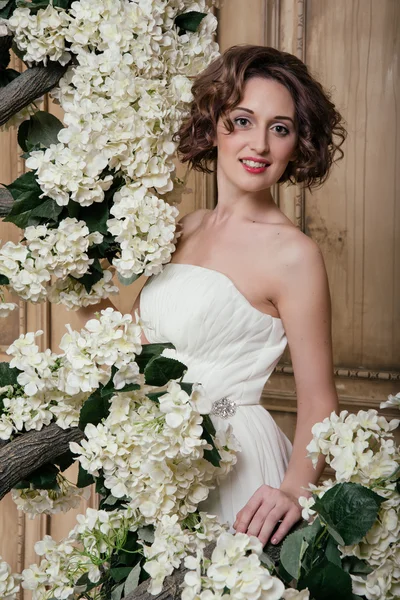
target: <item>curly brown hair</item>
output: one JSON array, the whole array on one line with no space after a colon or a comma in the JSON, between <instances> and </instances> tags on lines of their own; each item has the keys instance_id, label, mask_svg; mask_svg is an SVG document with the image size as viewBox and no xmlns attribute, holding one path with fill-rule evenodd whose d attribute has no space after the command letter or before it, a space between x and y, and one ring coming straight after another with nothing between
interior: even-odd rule
<instances>
[{"instance_id":1,"label":"curly brown hair","mask_svg":"<svg viewBox=\"0 0 400 600\"><path fill-rule=\"evenodd\" d=\"M190 115L182 124L174 138L178 143L178 156L183 163L188 162L193 169L208 173L212 172L207 163L217 158L217 147L213 145L216 134L217 121L221 117L225 126L231 134L235 127L227 114L238 106L243 96L245 82L252 77L263 77L276 80L288 89L295 103L296 127L298 138L295 160L290 162L278 182L303 183L309 188L321 185L327 178L332 164L343 157L342 145L347 135L343 123L343 118L330 100L330 94L312 77L304 63L292 54L280 51L274 48L254 45L236 45L227 50L207 67L194 81L192 88L193 98Z\"/></svg>"}]
</instances>

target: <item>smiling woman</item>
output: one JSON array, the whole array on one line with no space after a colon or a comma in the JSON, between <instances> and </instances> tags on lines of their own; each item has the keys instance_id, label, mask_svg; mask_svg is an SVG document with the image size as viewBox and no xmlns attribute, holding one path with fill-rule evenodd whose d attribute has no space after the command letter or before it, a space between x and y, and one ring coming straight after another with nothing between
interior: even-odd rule
<instances>
[{"instance_id":1,"label":"smiling woman","mask_svg":"<svg viewBox=\"0 0 400 600\"><path fill-rule=\"evenodd\" d=\"M218 119L222 120L228 133L233 133L236 128L243 127L244 118L248 121L247 127L251 126L255 111L244 101L244 90L247 83L258 86L267 81L286 89L286 100L278 103L280 110L276 115L270 114L271 126L278 136L297 136L296 155L288 163L278 182L304 183L309 187L318 186L326 179L333 162L344 155L341 148L346 136L341 116L330 99L329 95L311 75L303 62L293 55L270 47L242 45L230 47L221 57L211 63L196 80L192 89L194 97L190 118L183 125L178 133L180 158L184 162L188 162L195 169L210 173L208 163L216 158L219 153L214 137ZM267 113L270 98L267 91L261 102ZM284 96L284 89L279 95ZM255 77L257 82L251 82Z\"/></svg>"},{"instance_id":2,"label":"smiling woman","mask_svg":"<svg viewBox=\"0 0 400 600\"><path fill-rule=\"evenodd\" d=\"M330 294L323 258L316 243L295 227L274 202L271 190L276 183L300 182L309 187L318 186L325 180L335 159L343 154L340 149L345 137L342 119L322 87L310 74L306 66L295 56L262 46L234 46L211 63L194 81L190 114L177 133L178 155L194 169L210 172L209 162L216 159L218 200L216 209L195 211L181 219L182 231L168 268L149 279L134 307L140 310L145 337L152 343L170 342L176 347L167 354L188 366L184 381L200 381L213 404L213 421L218 430L226 428L228 419L242 448L234 469L210 494L201 508L227 522L238 531L257 536L264 545L271 537L274 544L280 542L301 515L298 499L310 483L316 483L323 468L322 460L315 471L306 451L313 425L337 409L337 395L333 377ZM297 425L293 446L260 403L263 388L289 343L297 390Z\"/></svg>"}]
</instances>

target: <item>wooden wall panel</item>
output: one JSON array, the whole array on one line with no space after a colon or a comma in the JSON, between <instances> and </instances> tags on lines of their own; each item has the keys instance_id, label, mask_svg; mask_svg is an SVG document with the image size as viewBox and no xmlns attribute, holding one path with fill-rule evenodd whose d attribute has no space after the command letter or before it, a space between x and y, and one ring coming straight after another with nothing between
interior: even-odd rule
<instances>
[{"instance_id":1,"label":"wooden wall panel","mask_svg":"<svg viewBox=\"0 0 400 600\"><path fill-rule=\"evenodd\" d=\"M333 93L335 101L347 120L348 138L344 146L345 158L333 171L331 178L322 189L306 196L306 232L318 242L327 260L333 301L335 364L368 369L397 370L400 363L400 328L393 325L400 322L400 292L398 284L400 264L400 156L398 149L400 138L400 124L397 105L400 93L400 40L398 34L400 26L400 2L374 1L351 2L341 0L335 2L317 1L307 2L306 43L306 59L310 68ZM335 36L329 35L329 31L335 31Z\"/></svg>"}]
</instances>

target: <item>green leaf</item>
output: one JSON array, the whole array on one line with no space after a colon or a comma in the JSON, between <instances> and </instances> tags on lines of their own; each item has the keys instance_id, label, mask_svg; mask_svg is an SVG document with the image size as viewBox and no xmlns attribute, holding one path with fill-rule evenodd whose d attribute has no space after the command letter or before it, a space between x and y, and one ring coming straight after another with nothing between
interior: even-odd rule
<instances>
[{"instance_id":1,"label":"green leaf","mask_svg":"<svg viewBox=\"0 0 400 600\"><path fill-rule=\"evenodd\" d=\"M336 485L325 493L322 498L316 498L315 504L312 510L316 510L327 526L330 533L337 543L341 545L349 545L358 543L365 536L376 520L381 503L385 501L385 499L369 489L359 484L351 483L343 483Z\"/></svg>"},{"instance_id":2,"label":"green leaf","mask_svg":"<svg viewBox=\"0 0 400 600\"><path fill-rule=\"evenodd\" d=\"M325 550L325 555L327 560L332 563L338 565L336 566L342 567L342 563L338 546L334 539L330 536L329 536Z\"/></svg>"},{"instance_id":3,"label":"green leaf","mask_svg":"<svg viewBox=\"0 0 400 600\"><path fill-rule=\"evenodd\" d=\"M34 172L27 172L22 175L11 184L4 186L9 190L15 201L9 213L3 220L6 222L11 222L22 228L26 228L31 211L46 201L46 197L40 198L42 191L36 180Z\"/></svg>"},{"instance_id":4,"label":"green leaf","mask_svg":"<svg viewBox=\"0 0 400 600\"><path fill-rule=\"evenodd\" d=\"M114 581L118 583L123 580L125 580L131 571L133 569L130 567L114 567L116 568L111 568L109 572Z\"/></svg>"},{"instance_id":5,"label":"green leaf","mask_svg":"<svg viewBox=\"0 0 400 600\"><path fill-rule=\"evenodd\" d=\"M83 284L85 288L87 293L89 293L95 283L96 283L103 278L104 272L101 266L98 258L95 258L94 261L90 267L90 271L83 276L79 278L73 278L80 283Z\"/></svg>"},{"instance_id":6,"label":"green leaf","mask_svg":"<svg viewBox=\"0 0 400 600\"><path fill-rule=\"evenodd\" d=\"M280 557L281 564L287 573L297 580L299 579L300 575L303 556L309 545L313 544L321 529L321 525L318 519L316 519L313 524L300 529L287 536L283 542Z\"/></svg>"},{"instance_id":7,"label":"green leaf","mask_svg":"<svg viewBox=\"0 0 400 600\"><path fill-rule=\"evenodd\" d=\"M129 595L132 591L138 587L141 570L141 566L139 562L131 571L129 574L125 583L125 587L124 592L125 595Z\"/></svg>"},{"instance_id":8,"label":"green leaf","mask_svg":"<svg viewBox=\"0 0 400 600\"><path fill-rule=\"evenodd\" d=\"M88 573L84 573L77 581L75 584L77 586L81 586L85 585L86 586L86 590L85 591L87 592L101 584L102 580L99 581L95 583L89 580Z\"/></svg>"},{"instance_id":9,"label":"green leaf","mask_svg":"<svg viewBox=\"0 0 400 600\"><path fill-rule=\"evenodd\" d=\"M147 527L142 527L137 530L137 532L139 539L151 544L154 542L154 527L152 526L145 526Z\"/></svg>"},{"instance_id":10,"label":"green leaf","mask_svg":"<svg viewBox=\"0 0 400 600\"><path fill-rule=\"evenodd\" d=\"M108 495L109 494L109 490L105 487L104 482L105 480L103 476L101 476L96 478L96 482L95 489L96 493L97 493L103 497Z\"/></svg>"},{"instance_id":11,"label":"green leaf","mask_svg":"<svg viewBox=\"0 0 400 600\"><path fill-rule=\"evenodd\" d=\"M171 343L165 343L161 344L157 343L150 343L142 346L142 350L140 354L136 356L135 360L139 367L140 373L144 373L145 368L148 363L156 356L160 356L164 349L167 348L175 349L175 346Z\"/></svg>"},{"instance_id":12,"label":"green leaf","mask_svg":"<svg viewBox=\"0 0 400 600\"><path fill-rule=\"evenodd\" d=\"M168 383L172 379L177 379L181 377L187 369L186 365L177 360L161 356L156 356L149 361L144 370L145 380L147 385L162 386Z\"/></svg>"},{"instance_id":13,"label":"green leaf","mask_svg":"<svg viewBox=\"0 0 400 600\"><path fill-rule=\"evenodd\" d=\"M111 593L110 600L119 600L121 599L125 583L123 581L123 583L114 588L113 589Z\"/></svg>"},{"instance_id":14,"label":"green leaf","mask_svg":"<svg viewBox=\"0 0 400 600\"><path fill-rule=\"evenodd\" d=\"M127 286L131 284L135 281L141 276L143 272L138 274L133 274L131 277L127 278L121 276L119 272L117 272L117 275L119 280L123 285Z\"/></svg>"},{"instance_id":15,"label":"green leaf","mask_svg":"<svg viewBox=\"0 0 400 600\"><path fill-rule=\"evenodd\" d=\"M298 589L302 590L307 587L310 592L310 596L316 600L343 600L352 600L352 585L350 575L333 563L328 561L315 567L299 582Z\"/></svg>"},{"instance_id":16,"label":"green leaf","mask_svg":"<svg viewBox=\"0 0 400 600\"><path fill-rule=\"evenodd\" d=\"M4 275L0 274L0 285L8 285L9 283L9 278Z\"/></svg>"},{"instance_id":17,"label":"green leaf","mask_svg":"<svg viewBox=\"0 0 400 600\"><path fill-rule=\"evenodd\" d=\"M58 218L64 207L58 205L55 200L48 198L43 198L44 202L35 208L30 212L28 221L28 225L34 225L40 223L44 220L48 223L48 222L52 221L57 224Z\"/></svg>"},{"instance_id":18,"label":"green leaf","mask_svg":"<svg viewBox=\"0 0 400 600\"><path fill-rule=\"evenodd\" d=\"M211 436L215 436L216 435L216 431L212 421L209 415L205 414L204 416L203 414L203 429L205 429Z\"/></svg>"},{"instance_id":19,"label":"green leaf","mask_svg":"<svg viewBox=\"0 0 400 600\"><path fill-rule=\"evenodd\" d=\"M90 232L99 232L105 235L109 232L108 231L106 223L109 218L109 210L108 203L104 201L100 203L94 203L88 207L85 207L80 210L79 216L81 220L84 220Z\"/></svg>"},{"instance_id":20,"label":"green leaf","mask_svg":"<svg viewBox=\"0 0 400 600\"><path fill-rule=\"evenodd\" d=\"M79 462L79 468L78 475L77 484L76 484L78 488L83 488L88 486L94 483L95 479L94 479L93 475L89 474L85 469L84 470L82 466Z\"/></svg>"},{"instance_id":21,"label":"green leaf","mask_svg":"<svg viewBox=\"0 0 400 600\"><path fill-rule=\"evenodd\" d=\"M16 0L12 0L6 1L8 0L3 0L0 7L0 18L7 19L10 17L16 6L15 1Z\"/></svg>"},{"instance_id":22,"label":"green leaf","mask_svg":"<svg viewBox=\"0 0 400 600\"><path fill-rule=\"evenodd\" d=\"M373 571L374 569L363 560L360 559L355 556L347 556L342 559L342 567L345 571L350 573L354 575L360 576L367 575Z\"/></svg>"},{"instance_id":23,"label":"green leaf","mask_svg":"<svg viewBox=\"0 0 400 600\"><path fill-rule=\"evenodd\" d=\"M55 465L51 464L46 464L41 467L35 471L30 475L16 485L14 489L20 489L32 487L36 489L59 490L59 486L56 479L59 472L59 470Z\"/></svg>"},{"instance_id":24,"label":"green leaf","mask_svg":"<svg viewBox=\"0 0 400 600\"><path fill-rule=\"evenodd\" d=\"M106 418L109 413L110 404L108 398L101 396L101 389L98 389L86 400L81 409L79 421L79 427L83 432L87 424L91 423L96 425L102 421L102 419Z\"/></svg>"},{"instance_id":25,"label":"green leaf","mask_svg":"<svg viewBox=\"0 0 400 600\"><path fill-rule=\"evenodd\" d=\"M138 544L138 537L137 532L128 532L127 538L125 542L124 546L118 554L118 558L119 562L126 565L133 566L140 560L140 552L142 552L142 546Z\"/></svg>"},{"instance_id":26,"label":"green leaf","mask_svg":"<svg viewBox=\"0 0 400 600\"><path fill-rule=\"evenodd\" d=\"M73 454L70 450L67 450L66 452L54 459L55 464L59 467L61 472L65 471L68 468L76 461L76 459Z\"/></svg>"},{"instance_id":27,"label":"green leaf","mask_svg":"<svg viewBox=\"0 0 400 600\"><path fill-rule=\"evenodd\" d=\"M9 362L0 362L0 387L8 385L16 385L18 375L22 372L15 368L11 368Z\"/></svg>"},{"instance_id":28,"label":"green leaf","mask_svg":"<svg viewBox=\"0 0 400 600\"><path fill-rule=\"evenodd\" d=\"M175 23L180 29L185 31L196 32L201 22L206 15L206 13L202 13L197 11L191 11L178 15L175 19Z\"/></svg>"},{"instance_id":29,"label":"green leaf","mask_svg":"<svg viewBox=\"0 0 400 600\"><path fill-rule=\"evenodd\" d=\"M15 79L20 76L21 73L13 69L9 68L10 69L1 70L0 73L0 87L5 87Z\"/></svg>"},{"instance_id":30,"label":"green leaf","mask_svg":"<svg viewBox=\"0 0 400 600\"><path fill-rule=\"evenodd\" d=\"M50 1L51 0L16 0L16 6L19 8L29 8L31 14L35 14L37 13L39 9L44 9L49 5Z\"/></svg>"},{"instance_id":31,"label":"green leaf","mask_svg":"<svg viewBox=\"0 0 400 600\"><path fill-rule=\"evenodd\" d=\"M75 218L79 219L80 212L81 210L81 206L76 202L72 200L70 200L67 206L68 216L71 218Z\"/></svg>"},{"instance_id":32,"label":"green leaf","mask_svg":"<svg viewBox=\"0 0 400 600\"><path fill-rule=\"evenodd\" d=\"M65 127L63 123L55 116L45 111L37 111L29 119L24 121L19 127L18 132L18 142L23 151L28 151L30 147L39 144L47 149L52 144L58 144L58 132Z\"/></svg>"}]
</instances>

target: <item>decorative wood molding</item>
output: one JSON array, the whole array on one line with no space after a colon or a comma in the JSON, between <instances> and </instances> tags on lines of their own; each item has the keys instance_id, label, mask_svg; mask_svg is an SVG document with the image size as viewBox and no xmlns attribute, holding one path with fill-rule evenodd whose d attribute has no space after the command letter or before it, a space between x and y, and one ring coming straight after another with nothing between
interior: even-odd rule
<instances>
[{"instance_id":1,"label":"decorative wood molding","mask_svg":"<svg viewBox=\"0 0 400 600\"><path fill-rule=\"evenodd\" d=\"M297 12L296 42L295 55L305 63L306 33L305 21L306 7L306 0L297 0L297 4L296 8ZM305 230L305 188L300 184L298 187L298 192L295 197L295 224L303 233Z\"/></svg>"},{"instance_id":2,"label":"decorative wood molding","mask_svg":"<svg viewBox=\"0 0 400 600\"><path fill-rule=\"evenodd\" d=\"M261 397L261 403L265 408L271 412L281 412L295 414L297 413L297 399L296 394L288 391L270 390L264 391ZM379 404L387 399L376 399L339 394L339 402L341 410L347 409L352 412L363 410L374 409L379 410ZM387 418L398 418L398 410L395 408L392 409L388 408L381 413Z\"/></svg>"},{"instance_id":3,"label":"decorative wood molding","mask_svg":"<svg viewBox=\"0 0 400 600\"><path fill-rule=\"evenodd\" d=\"M366 369L346 367L334 367L334 374L336 377L347 378L353 378L375 380L396 381L400 381L400 372L394 371L366 370ZM289 365L277 365L276 370L277 373L288 375L294 375L293 367Z\"/></svg>"}]
</instances>

